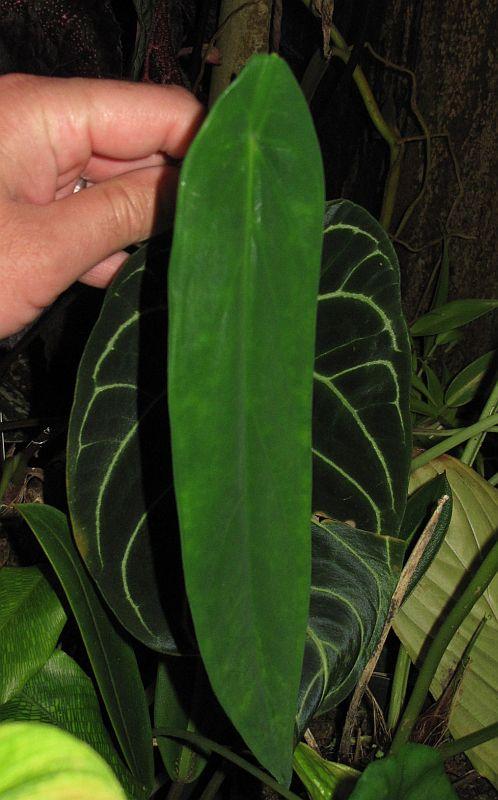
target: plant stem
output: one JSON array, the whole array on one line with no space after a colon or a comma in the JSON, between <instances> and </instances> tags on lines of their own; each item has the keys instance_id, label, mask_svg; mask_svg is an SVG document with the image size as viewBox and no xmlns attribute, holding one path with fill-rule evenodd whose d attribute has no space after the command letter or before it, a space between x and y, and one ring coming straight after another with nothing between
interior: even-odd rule
<instances>
[{"instance_id":1,"label":"plant stem","mask_svg":"<svg viewBox=\"0 0 498 800\"><path fill-rule=\"evenodd\" d=\"M407 685L411 664L411 660L406 649L400 641L393 678L388 712L387 723L388 730L391 731L395 729L405 702Z\"/></svg>"},{"instance_id":2,"label":"plant stem","mask_svg":"<svg viewBox=\"0 0 498 800\"><path fill-rule=\"evenodd\" d=\"M475 747L485 742L498 737L498 721L488 726L451 742L446 742L437 748L442 759L445 760Z\"/></svg>"},{"instance_id":3,"label":"plant stem","mask_svg":"<svg viewBox=\"0 0 498 800\"><path fill-rule=\"evenodd\" d=\"M214 799L226 776L226 774L224 770L220 768L214 772L208 784L204 790L199 800L214 800Z\"/></svg>"},{"instance_id":4,"label":"plant stem","mask_svg":"<svg viewBox=\"0 0 498 800\"><path fill-rule=\"evenodd\" d=\"M361 66L356 66L353 77L368 114L373 124L379 133L389 146L390 154L389 168L384 191L380 221L387 232L392 221L400 176L404 146L397 133L390 125L382 114L369 83ZM331 29L331 38L335 45L331 50L331 54L339 58L347 64L350 57L350 51L346 42L334 24Z\"/></svg>"},{"instance_id":5,"label":"plant stem","mask_svg":"<svg viewBox=\"0 0 498 800\"><path fill-rule=\"evenodd\" d=\"M471 467L482 444L485 435L485 431L472 438L468 441L460 460ZM497 380L480 415L480 420L483 421L493 416L498 406L498 380Z\"/></svg>"},{"instance_id":6,"label":"plant stem","mask_svg":"<svg viewBox=\"0 0 498 800\"><path fill-rule=\"evenodd\" d=\"M301 800L298 796L280 784L267 773L253 765L245 759L237 755L227 748L200 734L189 731L177 729L158 728L153 730L153 734L156 738L163 737L184 740L200 747L204 750L214 752L226 759L247 772L268 786L287 800Z\"/></svg>"},{"instance_id":7,"label":"plant stem","mask_svg":"<svg viewBox=\"0 0 498 800\"><path fill-rule=\"evenodd\" d=\"M498 541L488 553L471 579L467 587L455 604L442 624L434 638L427 652L410 698L399 725L392 743L390 753L394 754L399 751L400 747L408 741L421 710L437 668L446 649L460 626L496 574L498 567Z\"/></svg>"},{"instance_id":8,"label":"plant stem","mask_svg":"<svg viewBox=\"0 0 498 800\"><path fill-rule=\"evenodd\" d=\"M488 482L493 486L494 486L498 485L498 472L496 472L489 480Z\"/></svg>"},{"instance_id":9,"label":"plant stem","mask_svg":"<svg viewBox=\"0 0 498 800\"><path fill-rule=\"evenodd\" d=\"M411 472L424 465L433 459L444 454L459 444L470 439L478 434L488 430L498 424L498 412L490 416L484 417L474 424L463 429L453 435L417 456L411 461Z\"/></svg>"},{"instance_id":10,"label":"plant stem","mask_svg":"<svg viewBox=\"0 0 498 800\"><path fill-rule=\"evenodd\" d=\"M183 782L178 782L176 781L172 783L168 792L166 800L180 800L183 794L185 785Z\"/></svg>"}]
</instances>

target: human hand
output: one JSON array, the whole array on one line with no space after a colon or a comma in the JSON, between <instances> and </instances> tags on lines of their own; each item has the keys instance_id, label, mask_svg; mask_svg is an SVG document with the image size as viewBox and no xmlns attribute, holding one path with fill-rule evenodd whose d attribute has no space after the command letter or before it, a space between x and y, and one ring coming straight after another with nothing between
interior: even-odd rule
<instances>
[{"instance_id":1,"label":"human hand","mask_svg":"<svg viewBox=\"0 0 498 800\"><path fill-rule=\"evenodd\" d=\"M105 287L128 256L122 249L164 228L173 206L179 169L167 163L167 156L182 159L203 117L202 107L190 93L180 87L75 78L65 79L12 74L0 77L0 339L25 327L77 278L93 286ZM77 194L72 193L81 176L89 182L89 187Z\"/></svg>"}]
</instances>

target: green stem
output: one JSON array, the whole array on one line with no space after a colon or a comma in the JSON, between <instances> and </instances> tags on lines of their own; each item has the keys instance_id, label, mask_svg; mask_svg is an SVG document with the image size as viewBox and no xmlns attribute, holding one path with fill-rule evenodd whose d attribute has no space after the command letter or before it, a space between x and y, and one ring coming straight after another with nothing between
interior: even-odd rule
<instances>
[{"instance_id":1,"label":"green stem","mask_svg":"<svg viewBox=\"0 0 498 800\"><path fill-rule=\"evenodd\" d=\"M220 787L225 779L226 775L225 771L222 769L217 769L214 773L205 789L204 790L199 800L214 800L217 794Z\"/></svg>"},{"instance_id":2,"label":"green stem","mask_svg":"<svg viewBox=\"0 0 498 800\"><path fill-rule=\"evenodd\" d=\"M392 731L396 728L406 697L406 692L411 662L410 658L407 651L401 642L400 642L393 678L388 712L387 723L388 730Z\"/></svg>"},{"instance_id":3,"label":"green stem","mask_svg":"<svg viewBox=\"0 0 498 800\"><path fill-rule=\"evenodd\" d=\"M166 800L180 800L183 794L185 786L184 782L173 782L170 787L167 796Z\"/></svg>"},{"instance_id":4,"label":"green stem","mask_svg":"<svg viewBox=\"0 0 498 800\"><path fill-rule=\"evenodd\" d=\"M444 454L458 445L485 431L486 431L498 424L498 412L480 420L474 424L463 429L415 457L411 463L411 472L426 464L433 459Z\"/></svg>"},{"instance_id":5,"label":"green stem","mask_svg":"<svg viewBox=\"0 0 498 800\"><path fill-rule=\"evenodd\" d=\"M482 432L468 441L460 460L471 467L482 444L486 432ZM484 420L493 416L498 406L498 381L496 381L480 416L480 420Z\"/></svg>"},{"instance_id":6,"label":"green stem","mask_svg":"<svg viewBox=\"0 0 498 800\"><path fill-rule=\"evenodd\" d=\"M163 737L183 740L196 745L206 751L214 752L226 759L247 772L268 786L287 800L300 800L300 798L292 792L281 785L262 770L256 767L243 758L237 755L227 748L202 735L185 730L175 729L158 728L153 730L153 734L156 738Z\"/></svg>"},{"instance_id":7,"label":"green stem","mask_svg":"<svg viewBox=\"0 0 498 800\"><path fill-rule=\"evenodd\" d=\"M498 484L498 472L496 472L489 480L488 482L493 486L497 486Z\"/></svg>"},{"instance_id":8,"label":"green stem","mask_svg":"<svg viewBox=\"0 0 498 800\"><path fill-rule=\"evenodd\" d=\"M473 607L475 603L483 593L496 574L498 567L498 541L488 553L471 579L467 587L455 604L441 625L432 642L427 652L408 703L393 740L390 752L394 754L408 741L427 695L429 688L442 657L454 635Z\"/></svg>"},{"instance_id":9,"label":"green stem","mask_svg":"<svg viewBox=\"0 0 498 800\"><path fill-rule=\"evenodd\" d=\"M356 66L352 76L357 87L371 121L379 133L389 146L390 154L389 169L385 184L380 221L387 232L390 228L395 206L397 192L399 184L404 147L397 133L383 116L363 70L360 66ZM346 42L336 27L332 25L331 38L335 45L331 50L331 54L339 58L347 64L350 57L350 52Z\"/></svg>"},{"instance_id":10,"label":"green stem","mask_svg":"<svg viewBox=\"0 0 498 800\"><path fill-rule=\"evenodd\" d=\"M449 759L460 753L464 752L485 742L498 737L498 721L471 734L469 734L454 741L445 743L437 749L443 760Z\"/></svg>"}]
</instances>

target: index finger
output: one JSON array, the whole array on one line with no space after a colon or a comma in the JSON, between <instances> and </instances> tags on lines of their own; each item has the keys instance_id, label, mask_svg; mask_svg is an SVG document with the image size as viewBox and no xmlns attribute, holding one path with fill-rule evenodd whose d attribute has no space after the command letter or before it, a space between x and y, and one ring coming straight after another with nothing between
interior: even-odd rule
<instances>
[{"instance_id":1,"label":"index finger","mask_svg":"<svg viewBox=\"0 0 498 800\"><path fill-rule=\"evenodd\" d=\"M155 153L165 153L175 158L183 157L203 118L203 107L191 93L181 87L171 85L163 86L102 79L50 78L21 75L10 75L3 79L11 82L3 88L12 92L11 112L19 116L19 111L25 111L24 124L15 126L17 145L20 137L26 136L27 153L32 149L33 129L38 127L48 138L57 162L59 174L69 171L75 164L86 163L92 154L107 158L128 160L141 159ZM5 110L9 115L9 103Z\"/></svg>"}]
</instances>

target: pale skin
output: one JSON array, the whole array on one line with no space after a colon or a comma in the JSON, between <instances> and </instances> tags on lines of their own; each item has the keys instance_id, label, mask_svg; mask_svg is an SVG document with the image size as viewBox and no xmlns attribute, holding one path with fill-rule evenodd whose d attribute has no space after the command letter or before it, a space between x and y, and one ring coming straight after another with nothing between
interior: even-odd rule
<instances>
[{"instance_id":1,"label":"pale skin","mask_svg":"<svg viewBox=\"0 0 498 800\"><path fill-rule=\"evenodd\" d=\"M20 330L32 321L76 280L102 288L108 285L127 257L122 249L163 229L172 215L178 172L171 159L182 159L202 120L203 109L194 96L180 87L138 84L105 80L47 78L15 74L0 76L0 339ZM81 176L88 181L88 189L72 193Z\"/></svg>"}]
</instances>

